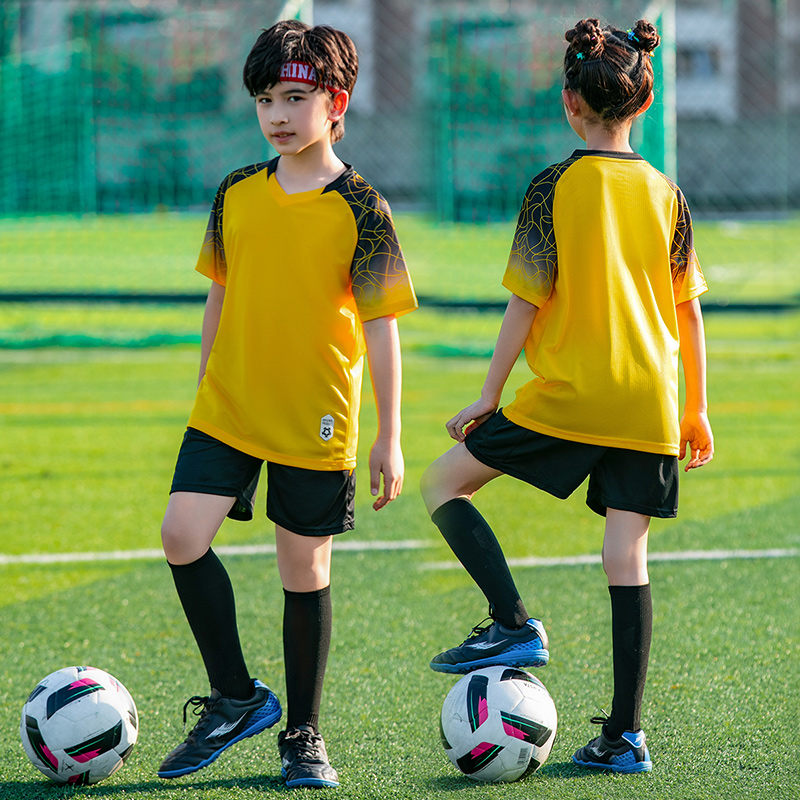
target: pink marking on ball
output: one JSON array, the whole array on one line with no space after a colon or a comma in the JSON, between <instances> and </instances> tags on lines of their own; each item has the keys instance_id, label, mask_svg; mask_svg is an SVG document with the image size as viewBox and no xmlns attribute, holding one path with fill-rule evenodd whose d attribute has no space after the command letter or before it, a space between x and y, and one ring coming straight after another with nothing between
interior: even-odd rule
<instances>
[{"instance_id":1,"label":"pink marking on ball","mask_svg":"<svg viewBox=\"0 0 800 800\"><path fill-rule=\"evenodd\" d=\"M96 750L94 751L89 751L85 753L74 756L73 758L76 762L81 763L85 763L90 761L100 755L100 750Z\"/></svg>"},{"instance_id":2,"label":"pink marking on ball","mask_svg":"<svg viewBox=\"0 0 800 800\"><path fill-rule=\"evenodd\" d=\"M525 739L525 734L518 729L508 724L507 722L503 721L503 727L506 734L519 739Z\"/></svg>"},{"instance_id":3,"label":"pink marking on ball","mask_svg":"<svg viewBox=\"0 0 800 800\"><path fill-rule=\"evenodd\" d=\"M470 756L477 757L490 750L495 746L490 743L484 742L477 746L471 751Z\"/></svg>"}]
</instances>

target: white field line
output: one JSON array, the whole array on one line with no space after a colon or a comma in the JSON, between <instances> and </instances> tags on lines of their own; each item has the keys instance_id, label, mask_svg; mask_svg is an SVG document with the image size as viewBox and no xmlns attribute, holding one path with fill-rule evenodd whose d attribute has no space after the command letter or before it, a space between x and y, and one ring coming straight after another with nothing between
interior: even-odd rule
<instances>
[{"instance_id":1,"label":"white field line","mask_svg":"<svg viewBox=\"0 0 800 800\"><path fill-rule=\"evenodd\" d=\"M707 561L772 559L800 557L800 548L749 550L701 550L649 553L648 562ZM600 554L589 554L567 557L544 558L540 557L531 557L508 559L509 565L513 567L538 567L600 565L602 561ZM439 570L462 569L461 564L455 560L444 562L430 562L423 565L424 569Z\"/></svg>"},{"instance_id":2,"label":"white field line","mask_svg":"<svg viewBox=\"0 0 800 800\"><path fill-rule=\"evenodd\" d=\"M55 553L45 554L40 553L13 555L0 555L0 565L27 564L45 565L50 564L77 563L112 561L155 560L165 559L162 549L142 549L127 551ZM433 546L432 542L416 540L356 542L352 541L338 542L334 539L333 550L354 552L373 551L416 550ZM214 547L216 554L231 556L274 555L276 551L275 545L269 544L260 545L235 545Z\"/></svg>"},{"instance_id":3,"label":"white field line","mask_svg":"<svg viewBox=\"0 0 800 800\"><path fill-rule=\"evenodd\" d=\"M127 551L55 553L41 554L0 555L0 566L18 564L54 564L114 561L153 560L164 559L162 549L142 549ZM800 557L800 548L775 548L759 550L698 550L667 552L651 552L648 557L649 562L713 561L734 560L776 559ZM434 541L411 540L358 542L334 540L334 550L347 552L421 550L436 546ZM602 561L599 553L564 557L529 557L509 559L508 564L513 567L539 567L600 565ZM214 547L215 553L228 556L245 556L274 555L277 549L271 544L254 545L235 545ZM463 569L456 559L442 562L429 562L421 564L420 568L426 570L440 570Z\"/></svg>"}]
</instances>

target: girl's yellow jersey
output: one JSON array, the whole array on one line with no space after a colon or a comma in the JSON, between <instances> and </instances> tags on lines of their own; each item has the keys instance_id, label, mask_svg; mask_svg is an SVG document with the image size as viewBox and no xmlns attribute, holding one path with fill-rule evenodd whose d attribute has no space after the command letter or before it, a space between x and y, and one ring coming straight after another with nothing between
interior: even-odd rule
<instances>
[{"instance_id":1,"label":"girl's yellow jersey","mask_svg":"<svg viewBox=\"0 0 800 800\"><path fill-rule=\"evenodd\" d=\"M317 470L351 469L355 466L364 347L362 322L383 316L408 312L418 306L388 207L384 199L351 168L324 189L286 195L275 176L277 159L232 172L218 189L197 270L226 288L218 330L188 424L252 456L277 463Z\"/></svg>"},{"instance_id":2,"label":"girl's yellow jersey","mask_svg":"<svg viewBox=\"0 0 800 800\"><path fill-rule=\"evenodd\" d=\"M567 440L669 455L679 453L678 363L679 345L676 306L708 290L695 254L689 209L678 187L636 154L577 150L570 158L543 171L532 182L525 196L503 284L512 292L539 308L525 345L526 360L535 377L517 391L516 399L503 410L516 425Z\"/></svg>"}]
</instances>

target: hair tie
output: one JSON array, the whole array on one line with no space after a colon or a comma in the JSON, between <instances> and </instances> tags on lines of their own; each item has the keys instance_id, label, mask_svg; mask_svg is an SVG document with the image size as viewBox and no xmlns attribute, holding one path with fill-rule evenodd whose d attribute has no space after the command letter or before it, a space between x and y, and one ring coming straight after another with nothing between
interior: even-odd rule
<instances>
[{"instance_id":1,"label":"hair tie","mask_svg":"<svg viewBox=\"0 0 800 800\"><path fill-rule=\"evenodd\" d=\"M575 57L579 60L584 60L585 56L582 52L578 52Z\"/></svg>"},{"instance_id":2,"label":"hair tie","mask_svg":"<svg viewBox=\"0 0 800 800\"><path fill-rule=\"evenodd\" d=\"M640 41L639 37L634 33L632 29L628 29L627 32L627 38L631 41L636 41L638 44Z\"/></svg>"}]
</instances>

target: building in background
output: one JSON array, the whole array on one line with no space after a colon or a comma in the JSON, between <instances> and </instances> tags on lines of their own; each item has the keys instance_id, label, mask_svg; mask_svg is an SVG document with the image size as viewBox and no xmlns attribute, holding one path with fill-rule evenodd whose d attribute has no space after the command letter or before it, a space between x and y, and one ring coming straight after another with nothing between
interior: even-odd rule
<instances>
[{"instance_id":1,"label":"building in background","mask_svg":"<svg viewBox=\"0 0 800 800\"><path fill-rule=\"evenodd\" d=\"M3 0L0 17L0 214L123 211L169 208L205 208L221 177L232 168L272 156L253 119L252 101L242 88L241 66L259 30L275 21L285 4L279 0ZM361 67L345 139L336 148L397 206L433 210L443 218L486 220L512 217L529 176L575 147L560 108L561 35L584 11L584 3L549 0L521 3L504 0L314 0L313 21L346 29L359 48ZM642 152L669 172L672 162L663 155L677 144L678 179L697 212L782 211L800 206L800 172L791 165L800 114L800 0L679 0L651 5L664 19L665 42L656 61L662 82L676 97L672 122L668 91L659 97L638 134ZM632 0L602 0L591 5L615 22L636 19L642 5ZM671 126L677 133L673 140L663 132Z\"/></svg>"}]
</instances>

